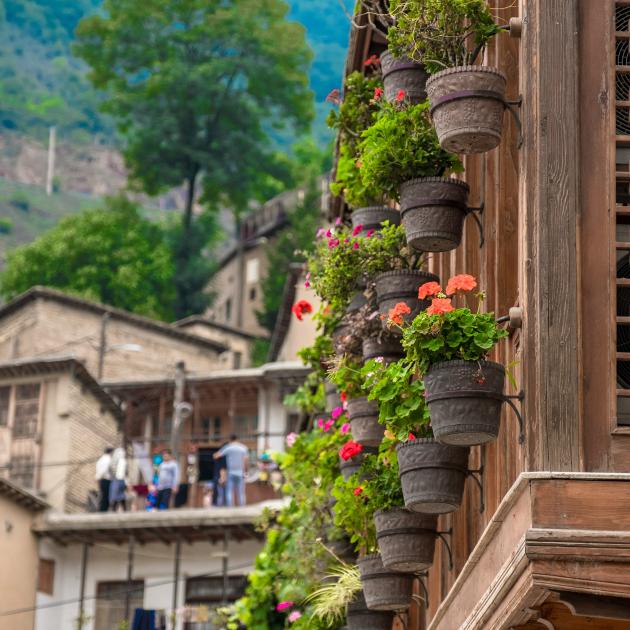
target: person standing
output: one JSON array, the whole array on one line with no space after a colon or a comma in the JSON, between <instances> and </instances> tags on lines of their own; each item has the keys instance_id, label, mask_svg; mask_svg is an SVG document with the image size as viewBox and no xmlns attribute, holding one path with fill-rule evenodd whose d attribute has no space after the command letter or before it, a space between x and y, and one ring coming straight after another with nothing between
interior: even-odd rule
<instances>
[{"instance_id":1,"label":"person standing","mask_svg":"<svg viewBox=\"0 0 630 630\"><path fill-rule=\"evenodd\" d=\"M112 458L113 448L107 447L104 451L103 455L97 460L96 465L95 478L99 487L99 512L107 512L109 508L109 499L112 476Z\"/></svg>"},{"instance_id":2,"label":"person standing","mask_svg":"<svg viewBox=\"0 0 630 630\"><path fill-rule=\"evenodd\" d=\"M163 462L159 465L157 487L157 502L158 510L164 510L169 508L171 497L173 493L177 493L179 484L179 465L174 459L170 449L163 450Z\"/></svg>"},{"instance_id":3,"label":"person standing","mask_svg":"<svg viewBox=\"0 0 630 630\"><path fill-rule=\"evenodd\" d=\"M225 457L227 473L226 488L226 504L229 508L234 505L234 491L236 491L238 499L238 504L242 506L246 504L245 485L249 461L247 447L238 441L238 437L233 433L230 437L230 442L214 454L214 459L218 461L221 457Z\"/></svg>"},{"instance_id":4,"label":"person standing","mask_svg":"<svg viewBox=\"0 0 630 630\"><path fill-rule=\"evenodd\" d=\"M112 480L110 486L109 502L112 511L117 512L119 505L122 509L122 511L126 511L126 487L127 465L126 454L124 448L116 448L112 456L112 462L111 466L112 474Z\"/></svg>"},{"instance_id":5,"label":"person standing","mask_svg":"<svg viewBox=\"0 0 630 630\"><path fill-rule=\"evenodd\" d=\"M225 488L227 480L226 467L226 458L223 456L215 459L213 473L213 489L212 506L221 507L225 505Z\"/></svg>"}]
</instances>

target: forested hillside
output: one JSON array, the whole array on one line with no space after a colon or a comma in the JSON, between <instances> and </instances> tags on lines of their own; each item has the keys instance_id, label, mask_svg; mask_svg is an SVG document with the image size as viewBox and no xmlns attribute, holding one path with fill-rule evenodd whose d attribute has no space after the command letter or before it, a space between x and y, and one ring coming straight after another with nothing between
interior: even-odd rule
<instances>
[{"instance_id":1,"label":"forested hillside","mask_svg":"<svg viewBox=\"0 0 630 630\"><path fill-rule=\"evenodd\" d=\"M98 111L99 95L94 91L85 77L85 66L72 55L71 48L77 23L85 15L95 11L101 4L101 0L0 0L0 127L44 140L49 126L56 125L62 138L75 142L112 141L113 135L111 123ZM338 0L288 0L291 7L291 17L306 26L309 43L315 52L311 78L318 106L318 117L315 127L315 134L321 142L327 138L323 123L326 107L324 103L328 91L339 86L344 61L349 25ZM350 5L353 0L344 0Z\"/></svg>"}]
</instances>

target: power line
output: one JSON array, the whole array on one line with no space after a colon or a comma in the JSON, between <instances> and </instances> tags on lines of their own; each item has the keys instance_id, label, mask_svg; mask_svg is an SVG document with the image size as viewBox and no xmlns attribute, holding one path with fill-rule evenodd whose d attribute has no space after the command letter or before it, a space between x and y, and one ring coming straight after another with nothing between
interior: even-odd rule
<instances>
[{"instance_id":1,"label":"power line","mask_svg":"<svg viewBox=\"0 0 630 630\"><path fill-rule=\"evenodd\" d=\"M4 617L58 607L81 602L80 598L75 598L46 604L42 604L31 607L0 612L0 617ZM188 576L187 579L197 579L207 577L213 577L223 575L223 568L221 570ZM144 590L155 587L168 585L176 583L174 579L171 579L143 585ZM229 567L230 571L250 568L253 564L249 561L248 563ZM107 593L107 597L114 595L124 595L128 592L127 588L116 591L111 591ZM99 598L98 594L84 596L83 601L104 599L104 596Z\"/></svg>"}]
</instances>

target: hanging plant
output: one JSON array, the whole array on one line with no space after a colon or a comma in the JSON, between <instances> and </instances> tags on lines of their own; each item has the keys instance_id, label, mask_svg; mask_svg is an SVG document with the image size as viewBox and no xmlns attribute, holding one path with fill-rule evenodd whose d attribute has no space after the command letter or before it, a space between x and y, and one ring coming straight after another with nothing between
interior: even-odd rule
<instances>
[{"instance_id":1,"label":"hanging plant","mask_svg":"<svg viewBox=\"0 0 630 630\"><path fill-rule=\"evenodd\" d=\"M445 149L459 153L481 153L492 149L500 143L505 105L506 76L497 69L473 65L480 56L488 43L502 28L495 20L485 0L390 0L390 10L395 22L388 34L390 48L395 55L406 56L423 63L432 76L426 84L434 121L441 144Z\"/></svg>"},{"instance_id":2,"label":"hanging plant","mask_svg":"<svg viewBox=\"0 0 630 630\"><path fill-rule=\"evenodd\" d=\"M404 105L404 96L399 106L385 106L379 119L364 135L361 145L361 171L364 181L369 185L383 190L387 195L400 202L400 210L407 241L411 247L419 251L446 251L455 248L460 242L467 209L468 186L463 182L444 175L463 171L462 162L454 155L441 148L430 117L428 102L413 106Z\"/></svg>"},{"instance_id":3,"label":"hanging plant","mask_svg":"<svg viewBox=\"0 0 630 630\"><path fill-rule=\"evenodd\" d=\"M487 360L490 352L497 343L509 334L498 326L493 313L483 313L479 310L484 294L478 293L478 309L476 313L465 307L455 307L452 302L455 295L473 291L478 284L472 276L463 274L450 279L445 290L436 283L428 283L419 288L419 297L432 299L431 305L425 312L421 313L407 326L403 326L403 344L408 358L423 375L433 432L437 440L446 444L470 446L494 440L498 433L506 369L501 365Z\"/></svg>"}]
</instances>

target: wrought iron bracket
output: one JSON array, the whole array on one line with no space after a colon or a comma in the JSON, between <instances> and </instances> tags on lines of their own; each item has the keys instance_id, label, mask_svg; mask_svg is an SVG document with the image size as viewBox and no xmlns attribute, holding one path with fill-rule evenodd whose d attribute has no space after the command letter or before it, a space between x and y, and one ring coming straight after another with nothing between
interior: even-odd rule
<instances>
[{"instance_id":1,"label":"wrought iron bracket","mask_svg":"<svg viewBox=\"0 0 630 630\"><path fill-rule=\"evenodd\" d=\"M519 424L519 444L523 444L525 442L524 427L524 423L523 418L521 412L514 402L516 400L521 402L525 399L525 394L522 389L517 395L503 395L502 397L503 401L507 403L511 407L515 414L518 420Z\"/></svg>"},{"instance_id":2,"label":"wrought iron bracket","mask_svg":"<svg viewBox=\"0 0 630 630\"><path fill-rule=\"evenodd\" d=\"M449 558L449 570L453 571L453 559L452 550L450 545L445 536L452 536L452 526L449 530L442 532L436 532L436 535L441 539L447 550Z\"/></svg>"},{"instance_id":3,"label":"wrought iron bracket","mask_svg":"<svg viewBox=\"0 0 630 630\"><path fill-rule=\"evenodd\" d=\"M479 489L480 493L480 508L479 512L483 514L485 510L484 491L484 468L482 465L479 469L473 470L468 470L467 475L471 477L477 485Z\"/></svg>"},{"instance_id":4,"label":"wrought iron bracket","mask_svg":"<svg viewBox=\"0 0 630 630\"><path fill-rule=\"evenodd\" d=\"M475 221L479 230L480 236L480 249L484 246L485 242L484 228L482 223L478 215L483 215L485 206L483 201L479 207L467 207L467 214L471 214Z\"/></svg>"},{"instance_id":5,"label":"wrought iron bracket","mask_svg":"<svg viewBox=\"0 0 630 630\"><path fill-rule=\"evenodd\" d=\"M517 148L521 148L523 144L523 129L522 124L518 110L522 107L523 99L522 95L519 95L517 99L513 100L505 100L504 103L505 107L509 112L513 118L516 124L518 131Z\"/></svg>"}]
</instances>

